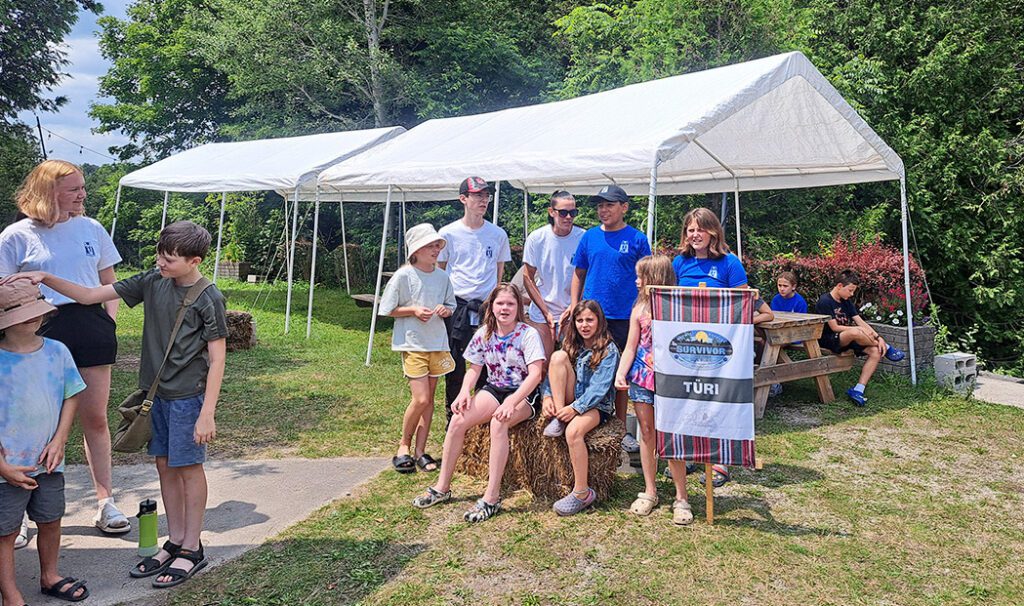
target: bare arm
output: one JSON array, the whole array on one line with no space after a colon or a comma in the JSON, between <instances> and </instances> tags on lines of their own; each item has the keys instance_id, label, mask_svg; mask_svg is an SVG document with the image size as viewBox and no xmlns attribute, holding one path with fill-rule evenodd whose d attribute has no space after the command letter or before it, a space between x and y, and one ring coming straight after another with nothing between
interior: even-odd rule
<instances>
[{"instance_id":1,"label":"bare arm","mask_svg":"<svg viewBox=\"0 0 1024 606\"><path fill-rule=\"evenodd\" d=\"M77 396L73 396L64 400L62 405L57 428L53 436L47 444L40 455L38 462L46 467L48 474L52 472L64 459L65 446L71 431L77 409Z\"/></svg>"},{"instance_id":2,"label":"bare arm","mask_svg":"<svg viewBox=\"0 0 1024 606\"><path fill-rule=\"evenodd\" d=\"M583 287L586 279L587 271L579 268L576 268L573 273L571 285L571 301L570 308L574 308L579 303L581 299Z\"/></svg>"},{"instance_id":3,"label":"bare arm","mask_svg":"<svg viewBox=\"0 0 1024 606\"><path fill-rule=\"evenodd\" d=\"M623 352L621 353L619 362L615 376L615 387L620 390L629 388L626 377L634 361L639 341L641 328L639 323L638 310L634 308L631 313L628 336Z\"/></svg>"},{"instance_id":4,"label":"bare arm","mask_svg":"<svg viewBox=\"0 0 1024 606\"><path fill-rule=\"evenodd\" d=\"M756 311L753 318L753 324L758 324L774 320L774 314L767 303L763 303Z\"/></svg>"},{"instance_id":5,"label":"bare arm","mask_svg":"<svg viewBox=\"0 0 1024 606\"><path fill-rule=\"evenodd\" d=\"M497 265L497 281L498 283L502 282L504 274L504 267L505 263L502 261L498 261L496 265Z\"/></svg>"},{"instance_id":6,"label":"bare arm","mask_svg":"<svg viewBox=\"0 0 1024 606\"><path fill-rule=\"evenodd\" d=\"M209 369L207 373L203 405L196 423L194 433L194 441L198 444L204 444L214 439L216 435L215 412L224 376L226 359L226 338L221 338L206 342L209 361Z\"/></svg>"},{"instance_id":7,"label":"bare arm","mask_svg":"<svg viewBox=\"0 0 1024 606\"><path fill-rule=\"evenodd\" d=\"M553 322L546 304L535 282L537 268L524 262L524 285L530 298L546 318L549 324Z\"/></svg>"},{"instance_id":8,"label":"bare arm","mask_svg":"<svg viewBox=\"0 0 1024 606\"><path fill-rule=\"evenodd\" d=\"M99 277L101 285L110 285L117 281L116 275L113 266L99 271ZM120 302L119 298L107 302L105 308L109 316L116 321Z\"/></svg>"}]
</instances>

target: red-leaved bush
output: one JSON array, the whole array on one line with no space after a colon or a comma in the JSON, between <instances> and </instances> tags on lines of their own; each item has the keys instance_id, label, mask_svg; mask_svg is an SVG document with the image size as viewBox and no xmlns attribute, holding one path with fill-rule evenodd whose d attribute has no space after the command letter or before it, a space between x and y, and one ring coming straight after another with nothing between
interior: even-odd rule
<instances>
[{"instance_id":1,"label":"red-leaved bush","mask_svg":"<svg viewBox=\"0 0 1024 606\"><path fill-rule=\"evenodd\" d=\"M847 237L837 236L829 249L816 256L782 255L770 260L743 259L752 285L760 288L764 299L769 302L776 292L776 277L783 271L793 271L800 282L798 290L807 301L812 312L817 298L831 289L838 274L850 268L859 274L860 282L855 302L860 309L870 302L870 307L863 311L866 320L897 324L905 323L900 320L906 311L902 251L877 241L863 244L856 233ZM912 308L915 322L921 321L927 311L928 303L924 283L924 272L911 256L910 265Z\"/></svg>"}]
</instances>

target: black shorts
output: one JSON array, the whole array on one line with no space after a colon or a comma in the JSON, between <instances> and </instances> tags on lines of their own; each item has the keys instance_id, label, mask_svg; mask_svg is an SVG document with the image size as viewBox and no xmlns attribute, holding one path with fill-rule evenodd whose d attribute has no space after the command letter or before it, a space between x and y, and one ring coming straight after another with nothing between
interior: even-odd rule
<instances>
[{"instance_id":1,"label":"black shorts","mask_svg":"<svg viewBox=\"0 0 1024 606\"><path fill-rule=\"evenodd\" d=\"M58 312L44 324L41 335L61 342L69 349L77 367L81 368L114 364L117 352L116 325L101 304L85 305L73 303L58 307Z\"/></svg>"},{"instance_id":2,"label":"black shorts","mask_svg":"<svg viewBox=\"0 0 1024 606\"><path fill-rule=\"evenodd\" d=\"M832 333L830 337L822 337L819 341L819 346L829 350L837 355L847 352L852 350L857 357L864 355L865 347L857 343L853 342L845 346L841 346L838 334Z\"/></svg>"},{"instance_id":3,"label":"black shorts","mask_svg":"<svg viewBox=\"0 0 1024 606\"><path fill-rule=\"evenodd\" d=\"M518 388L500 388L487 383L480 390L485 391L492 395L500 405L510 395L515 392ZM533 411L528 419L533 419L538 415L541 405L541 397L538 389L529 394L526 398L527 403L530 405Z\"/></svg>"},{"instance_id":4,"label":"black shorts","mask_svg":"<svg viewBox=\"0 0 1024 606\"><path fill-rule=\"evenodd\" d=\"M609 331L620 353L624 351L628 337L629 327L629 319L616 320L608 319L607 322Z\"/></svg>"}]
</instances>

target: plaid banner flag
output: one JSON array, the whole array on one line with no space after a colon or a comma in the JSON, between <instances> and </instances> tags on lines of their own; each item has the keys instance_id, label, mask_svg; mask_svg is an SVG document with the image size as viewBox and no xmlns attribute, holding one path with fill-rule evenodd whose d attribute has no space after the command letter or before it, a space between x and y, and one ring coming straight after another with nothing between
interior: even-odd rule
<instances>
[{"instance_id":1,"label":"plaid banner flag","mask_svg":"<svg viewBox=\"0 0 1024 606\"><path fill-rule=\"evenodd\" d=\"M653 353L655 376L655 421L659 457L711 464L754 466L753 349L753 320L756 290L662 287L651 287Z\"/></svg>"}]
</instances>

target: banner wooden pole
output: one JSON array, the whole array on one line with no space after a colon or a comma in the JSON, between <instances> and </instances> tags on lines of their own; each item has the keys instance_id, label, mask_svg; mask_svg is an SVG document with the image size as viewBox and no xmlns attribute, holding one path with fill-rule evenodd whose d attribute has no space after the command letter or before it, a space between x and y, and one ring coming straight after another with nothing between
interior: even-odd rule
<instances>
[{"instance_id":1,"label":"banner wooden pole","mask_svg":"<svg viewBox=\"0 0 1024 606\"><path fill-rule=\"evenodd\" d=\"M713 484L713 466L709 463L705 463L705 485L706 507L706 518L708 525L713 525L714 521L714 507Z\"/></svg>"}]
</instances>

